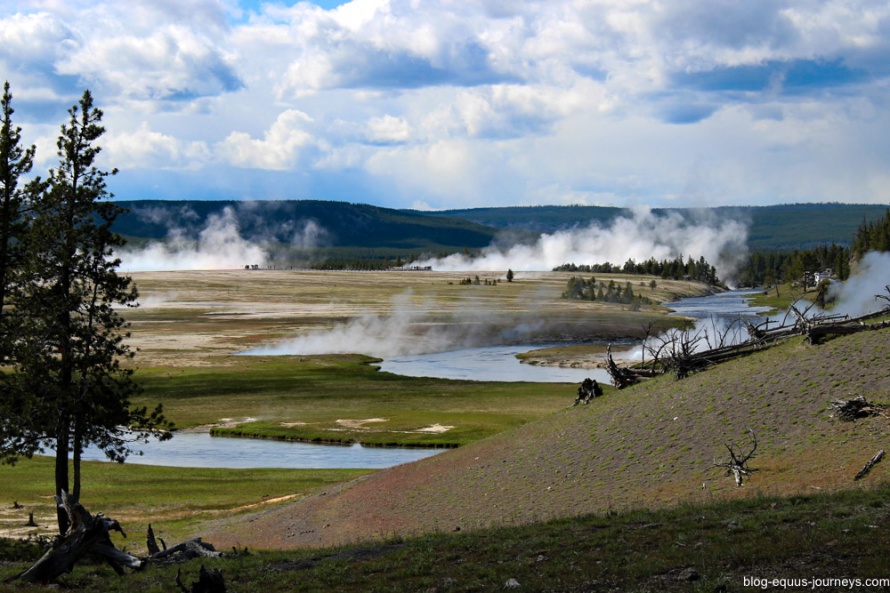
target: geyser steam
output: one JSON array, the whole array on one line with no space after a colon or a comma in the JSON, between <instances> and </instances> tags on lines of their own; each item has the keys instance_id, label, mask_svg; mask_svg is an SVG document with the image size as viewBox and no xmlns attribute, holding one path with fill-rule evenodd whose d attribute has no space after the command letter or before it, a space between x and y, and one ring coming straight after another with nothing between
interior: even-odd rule
<instances>
[{"instance_id":1,"label":"geyser steam","mask_svg":"<svg viewBox=\"0 0 890 593\"><path fill-rule=\"evenodd\" d=\"M301 336L264 347L255 348L241 353L247 355L301 355L357 353L384 358L410 354L448 350L458 345L465 346L473 344L475 334L481 330L479 324L458 320L445 324L429 322L428 313L424 307L412 303L410 291L393 298L393 314L386 316L367 314L337 325L330 329Z\"/></svg>"},{"instance_id":2,"label":"geyser steam","mask_svg":"<svg viewBox=\"0 0 890 593\"><path fill-rule=\"evenodd\" d=\"M842 283L833 284L828 296L830 300L837 301L830 313L841 314L846 314L854 317L877 311L888 305L886 300L875 298L879 295L890 297L887 286L890 285L890 253L868 252L860 261L856 273Z\"/></svg>"},{"instance_id":3,"label":"geyser steam","mask_svg":"<svg viewBox=\"0 0 890 593\"><path fill-rule=\"evenodd\" d=\"M494 271L511 269L515 271L546 271L566 263L591 264L608 262L622 266L629 258L639 262L654 258L659 261L681 257L703 258L716 267L721 280L730 277L746 253L747 225L735 220L690 220L674 212L657 216L649 209L635 209L631 217L618 217L607 227L594 223L584 228L575 228L542 235L531 245L516 245L506 248L490 246L475 258L459 254L416 262L416 265L430 266L438 270Z\"/></svg>"},{"instance_id":4,"label":"geyser steam","mask_svg":"<svg viewBox=\"0 0 890 593\"><path fill-rule=\"evenodd\" d=\"M188 239L182 229L172 229L166 242L154 242L139 250L123 249L118 254L122 261L121 268L127 271L161 271L229 269L242 268L246 265L266 266L268 255L262 247L241 237L236 216L232 208L226 207L221 213L208 216L206 227L199 233L197 240Z\"/></svg>"}]
</instances>

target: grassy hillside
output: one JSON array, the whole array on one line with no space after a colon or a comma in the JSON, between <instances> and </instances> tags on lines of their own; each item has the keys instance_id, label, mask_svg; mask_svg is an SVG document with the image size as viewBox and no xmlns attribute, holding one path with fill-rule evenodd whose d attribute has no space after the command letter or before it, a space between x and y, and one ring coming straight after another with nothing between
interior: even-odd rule
<instances>
[{"instance_id":1,"label":"grassy hillside","mask_svg":"<svg viewBox=\"0 0 890 593\"><path fill-rule=\"evenodd\" d=\"M568 408L545 419L418 463L400 466L253 517L218 523L204 533L221 544L268 548L338 545L402 534L476 529L500 525L522 524L589 513L673 506L681 502L719 500L755 495L790 495L853 488L853 476L876 451L887 446L890 424L884 416L853 423L835 422L826 407L831 398L863 395L871 401L890 403L890 329L837 339L816 347L796 341L726 364L679 382L668 376L596 400L588 406ZM746 441L749 428L756 433L759 446L753 466L760 471L741 489L712 464L726 455L725 443ZM867 483L888 481L890 466L877 465Z\"/></svg>"}]
</instances>

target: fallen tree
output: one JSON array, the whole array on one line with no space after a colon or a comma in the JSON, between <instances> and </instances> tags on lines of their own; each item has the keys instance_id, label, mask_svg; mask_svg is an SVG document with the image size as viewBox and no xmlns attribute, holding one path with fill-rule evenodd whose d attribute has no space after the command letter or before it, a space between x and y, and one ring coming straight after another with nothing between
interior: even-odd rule
<instances>
[{"instance_id":1,"label":"fallen tree","mask_svg":"<svg viewBox=\"0 0 890 593\"><path fill-rule=\"evenodd\" d=\"M116 548L111 540L110 533L116 531L127 537L119 522L101 514L91 515L74 497L63 491L56 499L59 506L69 517L69 526L65 534L56 538L51 546L41 558L27 570L10 579L33 583L50 584L63 574L70 573L78 562L89 556L99 557L107 563L120 575L126 574L125 568L140 570L152 563L163 565L186 561L195 558L213 558L228 557L238 554L225 554L218 551L210 544L196 538L168 548L161 539L164 550L160 548L149 524L147 542L149 557L139 558ZM221 575L214 575L214 582L221 583Z\"/></svg>"},{"instance_id":2,"label":"fallen tree","mask_svg":"<svg viewBox=\"0 0 890 593\"><path fill-rule=\"evenodd\" d=\"M767 320L757 325L747 321L738 320L720 332L715 326L712 336L707 330L691 331L674 330L647 341L643 345L643 351L650 353L650 361L645 368L634 366L621 367L613 359L610 346L607 352L607 369L615 386L619 389L636 384L643 378L670 373L681 379L714 365L749 354L791 338L804 336L811 344L817 344L829 337L882 329L890 327L890 321L872 321L890 315L890 306L886 306L879 311L852 318L846 315L810 315L811 305L802 311L793 304L784 321ZM748 335L744 340L735 329L736 323L744 327ZM890 298L879 294L876 298L890 302Z\"/></svg>"},{"instance_id":3,"label":"fallen tree","mask_svg":"<svg viewBox=\"0 0 890 593\"><path fill-rule=\"evenodd\" d=\"M23 581L44 584L52 583L63 574L71 572L78 561L87 554L94 554L100 556L119 574L125 574L124 567L138 570L144 566L145 561L117 549L110 540L110 531L117 531L126 537L125 533L117 521L103 516L101 512L93 517L83 506L64 491L57 498L58 505L66 512L69 519L69 526L64 536L57 537L50 549L33 566L16 577Z\"/></svg>"}]
</instances>

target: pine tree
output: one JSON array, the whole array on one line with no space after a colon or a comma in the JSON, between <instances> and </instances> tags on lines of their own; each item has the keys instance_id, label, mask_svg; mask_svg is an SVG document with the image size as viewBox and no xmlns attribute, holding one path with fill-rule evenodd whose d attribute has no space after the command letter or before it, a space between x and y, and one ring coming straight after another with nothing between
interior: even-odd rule
<instances>
[{"instance_id":1,"label":"pine tree","mask_svg":"<svg viewBox=\"0 0 890 593\"><path fill-rule=\"evenodd\" d=\"M0 130L0 208L0 360L7 360L9 352L9 316L5 314L5 307L9 302L10 288L22 258L21 240L25 233L26 221L24 214L27 193L35 191L39 188L40 180L36 179L24 187L20 187L20 178L31 171L36 150L34 145L24 150L21 145L21 128L13 125L12 119L13 109L9 81L4 83L0 108L2 119Z\"/></svg>"},{"instance_id":2,"label":"pine tree","mask_svg":"<svg viewBox=\"0 0 890 593\"><path fill-rule=\"evenodd\" d=\"M138 295L129 278L115 272L121 261L113 257L113 251L124 243L110 228L121 209L110 201L105 179L117 171L101 171L94 162L101 149L95 144L104 131L101 110L94 107L91 94L86 90L79 103L69 110L70 121L63 126L57 143L59 166L49 171L48 188L35 199L33 221L26 242L28 256L24 270L28 280L17 302L16 313L22 326L15 362L23 393L35 394L39 403L33 409L29 429L55 450L55 482L57 495L64 490L79 499L81 491L80 459L83 449L91 443L100 447L108 457L121 462L130 453L129 444L135 439L144 441L155 428L167 426L160 407L150 414L144 409L130 409L130 397L139 392L130 370L119 364L134 355L124 341L127 324L114 307L133 305ZM69 453L73 454L73 490L70 490ZM59 512L60 531L67 529L67 518ZM120 427L137 426L135 436Z\"/></svg>"},{"instance_id":3,"label":"pine tree","mask_svg":"<svg viewBox=\"0 0 890 593\"><path fill-rule=\"evenodd\" d=\"M34 146L23 150L21 146L21 128L14 126L12 119L13 109L9 83L5 82L1 102L2 119L0 126L0 236L0 361L9 366L12 357L11 350L18 332L15 327L14 320L7 311L7 305L14 304L12 293L22 262L23 250L21 244L27 226L23 214L27 192L39 186L39 179L24 187L20 187L20 177L31 171L35 150ZM38 435L27 429L28 421L33 415L34 399L29 397L21 397L18 388L19 383L14 373L4 372L0 374L0 462L15 463L20 456L29 457L38 451L41 443Z\"/></svg>"}]
</instances>

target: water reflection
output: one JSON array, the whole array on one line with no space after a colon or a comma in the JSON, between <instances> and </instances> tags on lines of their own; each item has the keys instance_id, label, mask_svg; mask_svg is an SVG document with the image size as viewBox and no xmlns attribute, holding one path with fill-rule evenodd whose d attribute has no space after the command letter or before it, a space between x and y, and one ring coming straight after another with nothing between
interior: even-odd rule
<instances>
[{"instance_id":1,"label":"water reflection","mask_svg":"<svg viewBox=\"0 0 890 593\"><path fill-rule=\"evenodd\" d=\"M498 346L466 349L437 353L404 356L387 359L378 365L381 370L404 376L481 381L555 383L580 383L587 377L603 382L609 382L609 376L606 370L522 364L516 355L547 346L517 345L519 346Z\"/></svg>"},{"instance_id":2,"label":"water reflection","mask_svg":"<svg viewBox=\"0 0 890 593\"><path fill-rule=\"evenodd\" d=\"M179 432L170 440L161 442L153 441L143 447L143 455L129 457L126 463L178 467L227 468L233 469L244 468L333 469L363 468L380 469L418 460L440 453L443 449L413 449L364 447L358 444L347 446L325 445L269 440L213 437L207 432ZM98 449L91 448L84 452L83 460L107 460Z\"/></svg>"}]
</instances>

